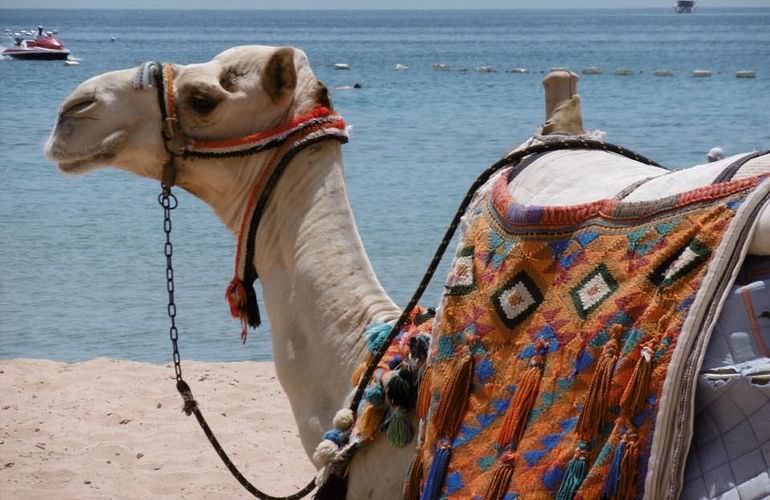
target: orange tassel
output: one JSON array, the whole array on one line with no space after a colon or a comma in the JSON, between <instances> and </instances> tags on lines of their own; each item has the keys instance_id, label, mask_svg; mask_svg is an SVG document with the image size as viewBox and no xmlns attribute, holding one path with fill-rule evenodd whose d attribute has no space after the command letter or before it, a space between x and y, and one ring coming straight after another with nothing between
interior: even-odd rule
<instances>
[{"instance_id":1,"label":"orange tassel","mask_svg":"<svg viewBox=\"0 0 770 500\"><path fill-rule=\"evenodd\" d=\"M407 478L407 481L404 486L404 500L420 500L420 488L423 477L423 470L422 455L420 451L418 450L410 466Z\"/></svg>"},{"instance_id":2,"label":"orange tassel","mask_svg":"<svg viewBox=\"0 0 770 500\"><path fill-rule=\"evenodd\" d=\"M620 476L618 486L618 500L628 500L633 499L636 493L635 488L638 472L638 456L639 452L638 439L636 432L630 430L624 435L625 448L620 467Z\"/></svg>"},{"instance_id":3,"label":"orange tassel","mask_svg":"<svg viewBox=\"0 0 770 500\"><path fill-rule=\"evenodd\" d=\"M508 491L514 470L515 460L515 454L510 451L506 451L500 456L500 461L495 470L484 494L483 500L499 500L503 498Z\"/></svg>"},{"instance_id":4,"label":"orange tassel","mask_svg":"<svg viewBox=\"0 0 770 500\"><path fill-rule=\"evenodd\" d=\"M626 418L631 418L638 414L644 406L651 377L652 371L652 351L649 347L645 346L641 348L641 353L630 379L624 391L620 401L621 411Z\"/></svg>"},{"instance_id":5,"label":"orange tassel","mask_svg":"<svg viewBox=\"0 0 770 500\"><path fill-rule=\"evenodd\" d=\"M351 377L351 381L353 386L358 386L359 383L368 366L368 362L365 361L356 367Z\"/></svg>"},{"instance_id":6,"label":"orange tassel","mask_svg":"<svg viewBox=\"0 0 770 500\"><path fill-rule=\"evenodd\" d=\"M619 344L616 338L611 338L604 346L591 381L585 403L577 424L577 430L581 440L589 442L598 434L606 414L612 378L618 357Z\"/></svg>"},{"instance_id":7,"label":"orange tassel","mask_svg":"<svg viewBox=\"0 0 770 500\"><path fill-rule=\"evenodd\" d=\"M530 361L529 367L523 375L504 418L497 442L501 448L510 447L515 450L525 430L529 416L538 395L544 367L543 355L546 349L544 346L536 347L538 354L534 355Z\"/></svg>"},{"instance_id":8,"label":"orange tassel","mask_svg":"<svg viewBox=\"0 0 770 500\"><path fill-rule=\"evenodd\" d=\"M464 417L473 373L473 357L467 354L461 361L457 369L448 379L441 392L441 397L434 413L434 423L437 437L451 437L455 435Z\"/></svg>"},{"instance_id":9,"label":"orange tassel","mask_svg":"<svg viewBox=\"0 0 770 500\"><path fill-rule=\"evenodd\" d=\"M423 419L427 416L429 409L432 396L431 384L432 380L432 367L426 367L419 386L418 396L416 406L416 410L418 418Z\"/></svg>"},{"instance_id":10,"label":"orange tassel","mask_svg":"<svg viewBox=\"0 0 770 500\"><path fill-rule=\"evenodd\" d=\"M385 408L381 406L367 405L363 411L356 424L357 433L365 439L371 439L375 437L382 424L385 413Z\"/></svg>"}]
</instances>

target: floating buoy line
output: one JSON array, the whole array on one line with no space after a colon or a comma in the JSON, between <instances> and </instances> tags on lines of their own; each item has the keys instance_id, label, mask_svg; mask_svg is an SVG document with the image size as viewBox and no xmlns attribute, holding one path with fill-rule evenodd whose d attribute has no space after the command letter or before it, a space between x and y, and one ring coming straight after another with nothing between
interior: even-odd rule
<instances>
[{"instance_id":1,"label":"floating buoy line","mask_svg":"<svg viewBox=\"0 0 770 500\"><path fill-rule=\"evenodd\" d=\"M678 72L671 69L659 69L650 73L656 77L675 77L683 75L695 78L709 78L715 75L721 75L721 72L715 72L709 69L695 69L688 72ZM524 67L513 67L502 70L506 73L513 74L545 73L556 71L573 71L568 67L552 67L547 70L534 71ZM466 73L470 71L467 67L453 67L447 63L432 63L432 70L440 72L451 72ZM631 68L622 67L606 72L610 75L628 77L644 74L644 70L635 70ZM749 69L735 70L734 77L740 79L757 79L757 71ZM584 75L595 76L606 74L602 68L595 66L588 66L579 71ZM482 73L497 73L498 69L491 65L480 65L475 68L475 72ZM336 70L348 70L352 68L348 63L336 63L331 66ZM411 68L407 64L398 63L392 68L396 71L406 71Z\"/></svg>"}]
</instances>

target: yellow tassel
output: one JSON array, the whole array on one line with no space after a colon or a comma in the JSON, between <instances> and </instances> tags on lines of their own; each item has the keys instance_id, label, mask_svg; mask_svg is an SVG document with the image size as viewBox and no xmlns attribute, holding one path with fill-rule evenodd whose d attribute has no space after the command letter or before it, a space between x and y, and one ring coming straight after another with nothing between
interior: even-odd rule
<instances>
[{"instance_id":1,"label":"yellow tassel","mask_svg":"<svg viewBox=\"0 0 770 500\"><path fill-rule=\"evenodd\" d=\"M620 401L621 409L623 416L630 419L639 413L645 404L649 383L652 372L652 351L649 347L645 346L641 348L641 353L630 379L624 391Z\"/></svg>"},{"instance_id":2,"label":"yellow tassel","mask_svg":"<svg viewBox=\"0 0 770 500\"><path fill-rule=\"evenodd\" d=\"M451 437L455 435L464 417L473 373L473 357L467 354L460 362L456 370L448 379L441 392L441 397L434 413L434 423L437 437Z\"/></svg>"},{"instance_id":3,"label":"yellow tassel","mask_svg":"<svg viewBox=\"0 0 770 500\"><path fill-rule=\"evenodd\" d=\"M625 444L625 448L620 467L620 477L618 485L618 500L630 500L634 498L636 493L635 488L638 472L638 458L639 450L637 433L629 429L624 436Z\"/></svg>"},{"instance_id":4,"label":"yellow tassel","mask_svg":"<svg viewBox=\"0 0 770 500\"><path fill-rule=\"evenodd\" d=\"M356 423L356 427L357 433L365 439L371 439L375 437L382 423L385 413L385 408L381 406L367 405Z\"/></svg>"},{"instance_id":5,"label":"yellow tassel","mask_svg":"<svg viewBox=\"0 0 770 500\"><path fill-rule=\"evenodd\" d=\"M431 387L432 377L432 367L426 367L420 383L416 406L417 418L424 419L427 415L430 405L432 393Z\"/></svg>"},{"instance_id":6,"label":"yellow tassel","mask_svg":"<svg viewBox=\"0 0 770 500\"><path fill-rule=\"evenodd\" d=\"M503 498L508 491L514 470L515 460L515 454L510 451L506 451L501 455L500 460L491 478L483 497L483 500L499 500Z\"/></svg>"},{"instance_id":7,"label":"yellow tassel","mask_svg":"<svg viewBox=\"0 0 770 500\"><path fill-rule=\"evenodd\" d=\"M418 450L410 466L406 482L404 486L404 500L420 500L420 488L423 477L423 472L422 453Z\"/></svg>"},{"instance_id":8,"label":"yellow tassel","mask_svg":"<svg viewBox=\"0 0 770 500\"><path fill-rule=\"evenodd\" d=\"M598 434L606 414L612 378L618 357L619 343L615 338L611 338L605 345L603 349L595 371L593 375L585 403L577 424L577 428L581 441L590 442Z\"/></svg>"},{"instance_id":9,"label":"yellow tassel","mask_svg":"<svg viewBox=\"0 0 770 500\"><path fill-rule=\"evenodd\" d=\"M537 398L544 368L543 353L546 349L540 346L537 353L530 361L529 367L524 373L517 387L516 391L504 418L497 442L501 448L511 447L514 451L526 428L528 418Z\"/></svg>"},{"instance_id":10,"label":"yellow tassel","mask_svg":"<svg viewBox=\"0 0 770 500\"><path fill-rule=\"evenodd\" d=\"M365 361L356 367L352 375L351 380L353 386L358 386L359 383L368 366L368 362Z\"/></svg>"}]
</instances>

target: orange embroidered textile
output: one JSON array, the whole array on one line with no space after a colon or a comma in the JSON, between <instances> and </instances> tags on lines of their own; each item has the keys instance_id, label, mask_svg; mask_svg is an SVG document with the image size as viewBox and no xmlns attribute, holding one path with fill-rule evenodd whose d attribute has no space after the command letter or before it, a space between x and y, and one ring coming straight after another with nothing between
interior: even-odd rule
<instances>
[{"instance_id":1,"label":"orange embroidered textile","mask_svg":"<svg viewBox=\"0 0 770 500\"><path fill-rule=\"evenodd\" d=\"M429 365L430 405L418 451L422 499L453 498L630 498L643 497L657 426L673 429L676 409L661 410L664 383L680 391L693 386L671 366L678 349L690 349L692 331L708 326L699 318L687 319L715 299L731 279L711 280L710 267L728 268L727 256L742 252L747 228L766 197L767 186L760 177L714 185L653 202L626 203L611 199L572 207L535 207L518 205L507 190L507 172L502 172L467 219L435 322ZM469 366L473 366L467 392L458 396ZM464 413L447 419L447 407ZM458 426L446 422L458 418ZM677 475L676 463L669 474Z\"/></svg>"}]
</instances>

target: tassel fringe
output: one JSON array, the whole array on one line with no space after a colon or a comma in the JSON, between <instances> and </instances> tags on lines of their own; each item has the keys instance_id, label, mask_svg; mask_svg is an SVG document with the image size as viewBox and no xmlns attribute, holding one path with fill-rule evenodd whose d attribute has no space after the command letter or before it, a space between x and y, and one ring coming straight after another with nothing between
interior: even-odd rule
<instances>
[{"instance_id":1,"label":"tassel fringe","mask_svg":"<svg viewBox=\"0 0 770 500\"><path fill-rule=\"evenodd\" d=\"M644 406L652 371L652 351L649 347L645 346L641 348L641 354L622 396L620 401L621 411L625 417L631 418L638 414Z\"/></svg>"},{"instance_id":2,"label":"tassel fringe","mask_svg":"<svg viewBox=\"0 0 770 500\"><path fill-rule=\"evenodd\" d=\"M635 494L635 488L638 472L638 457L639 453L638 438L636 432L629 430L624 437L625 444L620 466L617 491L617 498L620 500L629 500L634 498Z\"/></svg>"},{"instance_id":3,"label":"tassel fringe","mask_svg":"<svg viewBox=\"0 0 770 500\"><path fill-rule=\"evenodd\" d=\"M418 450L410 466L406 482L404 488L404 500L420 500L420 488L423 477L423 472L422 453Z\"/></svg>"},{"instance_id":4,"label":"tassel fringe","mask_svg":"<svg viewBox=\"0 0 770 500\"><path fill-rule=\"evenodd\" d=\"M409 444L414 437L414 429L407 410L400 407L394 407L390 415L388 423L387 436L390 443L397 448L402 448Z\"/></svg>"},{"instance_id":5,"label":"tassel fringe","mask_svg":"<svg viewBox=\"0 0 770 500\"><path fill-rule=\"evenodd\" d=\"M256 293L253 287L253 283L247 286L236 276L231 281L226 290L225 297L230 309L231 316L241 320L242 327L241 336L241 341L245 344L247 336L247 327L257 328L261 323L261 319L256 297Z\"/></svg>"},{"instance_id":6,"label":"tassel fringe","mask_svg":"<svg viewBox=\"0 0 770 500\"><path fill-rule=\"evenodd\" d=\"M471 355L466 355L455 372L449 377L442 391L441 398L434 414L434 424L437 436L450 437L455 435L464 417L473 373L473 359Z\"/></svg>"},{"instance_id":7,"label":"tassel fringe","mask_svg":"<svg viewBox=\"0 0 770 500\"><path fill-rule=\"evenodd\" d=\"M451 457L451 445L447 439L442 439L437 443L433 458L420 500L437 500L441 494L441 490L447 470L449 461Z\"/></svg>"},{"instance_id":8,"label":"tassel fringe","mask_svg":"<svg viewBox=\"0 0 770 500\"><path fill-rule=\"evenodd\" d=\"M574 456L567 465L562 481L554 499L556 500L572 500L588 473L587 452L586 444L580 443L577 448Z\"/></svg>"},{"instance_id":9,"label":"tassel fringe","mask_svg":"<svg viewBox=\"0 0 770 500\"><path fill-rule=\"evenodd\" d=\"M491 478L483 497L483 500L499 500L503 499L507 492L513 475L515 463L515 454L510 451L506 451L501 455L500 460Z\"/></svg>"},{"instance_id":10,"label":"tassel fringe","mask_svg":"<svg viewBox=\"0 0 770 500\"><path fill-rule=\"evenodd\" d=\"M590 442L598 434L606 414L612 378L618 357L619 344L615 338L611 338L605 345L590 384L588 394L577 424L578 434L583 441Z\"/></svg>"},{"instance_id":11,"label":"tassel fringe","mask_svg":"<svg viewBox=\"0 0 770 500\"><path fill-rule=\"evenodd\" d=\"M432 368L430 367L426 367L419 385L418 396L416 404L416 410L418 418L423 419L427 416L432 398L431 380Z\"/></svg>"},{"instance_id":12,"label":"tassel fringe","mask_svg":"<svg viewBox=\"0 0 770 500\"><path fill-rule=\"evenodd\" d=\"M542 347L538 349L539 353L532 357L529 365L516 389L514 396L506 413L497 441L500 448L509 448L515 450L525 430L530 413L535 403L538 394L544 366L543 353L546 350Z\"/></svg>"},{"instance_id":13,"label":"tassel fringe","mask_svg":"<svg viewBox=\"0 0 770 500\"><path fill-rule=\"evenodd\" d=\"M357 433L365 439L373 439L382 424L385 412L385 408L381 406L367 405L364 409L356 424Z\"/></svg>"},{"instance_id":14,"label":"tassel fringe","mask_svg":"<svg viewBox=\"0 0 770 500\"><path fill-rule=\"evenodd\" d=\"M364 362L356 367L351 377L351 381L353 386L357 386L360 382L360 381L368 366L368 362Z\"/></svg>"}]
</instances>

